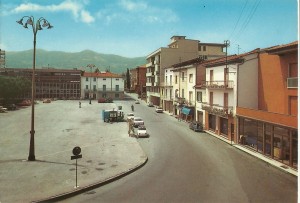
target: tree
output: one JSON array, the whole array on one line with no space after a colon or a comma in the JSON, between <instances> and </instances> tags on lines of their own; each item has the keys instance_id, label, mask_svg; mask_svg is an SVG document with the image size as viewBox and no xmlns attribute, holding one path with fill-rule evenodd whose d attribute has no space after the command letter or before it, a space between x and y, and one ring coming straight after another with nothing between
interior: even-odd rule
<instances>
[{"instance_id":1,"label":"tree","mask_svg":"<svg viewBox=\"0 0 300 203\"><path fill-rule=\"evenodd\" d=\"M4 103L15 103L18 99L23 97L25 94L30 92L31 88L31 81L25 78L21 77L20 77L0 76L0 98L3 102Z\"/></svg>"},{"instance_id":2,"label":"tree","mask_svg":"<svg viewBox=\"0 0 300 203\"><path fill-rule=\"evenodd\" d=\"M130 73L128 68L127 67L126 80L126 86L129 91L130 89L131 84L130 77Z\"/></svg>"}]
</instances>

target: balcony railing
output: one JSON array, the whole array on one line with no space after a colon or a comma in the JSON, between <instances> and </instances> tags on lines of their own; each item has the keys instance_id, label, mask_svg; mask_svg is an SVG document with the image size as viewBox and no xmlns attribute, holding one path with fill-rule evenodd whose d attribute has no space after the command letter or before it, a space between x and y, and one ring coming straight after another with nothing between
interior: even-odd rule
<instances>
[{"instance_id":1,"label":"balcony railing","mask_svg":"<svg viewBox=\"0 0 300 203\"><path fill-rule=\"evenodd\" d=\"M154 62L149 62L151 63L147 63L146 66L147 67L149 67L154 66Z\"/></svg>"},{"instance_id":2,"label":"balcony railing","mask_svg":"<svg viewBox=\"0 0 300 203\"><path fill-rule=\"evenodd\" d=\"M232 89L234 85L234 82L232 81L203 81L201 85L202 88L218 89Z\"/></svg>"},{"instance_id":3,"label":"balcony railing","mask_svg":"<svg viewBox=\"0 0 300 203\"><path fill-rule=\"evenodd\" d=\"M206 103L202 103L202 110L204 110L211 114L217 115L219 116L226 117L233 116L233 107L231 106L221 106L217 104L213 104L211 105Z\"/></svg>"},{"instance_id":4,"label":"balcony railing","mask_svg":"<svg viewBox=\"0 0 300 203\"><path fill-rule=\"evenodd\" d=\"M148 86L154 86L154 83L152 82L147 82L146 85L146 86L150 87Z\"/></svg>"},{"instance_id":5,"label":"balcony railing","mask_svg":"<svg viewBox=\"0 0 300 203\"><path fill-rule=\"evenodd\" d=\"M146 77L150 77L154 76L153 72L147 72L146 75Z\"/></svg>"}]
</instances>

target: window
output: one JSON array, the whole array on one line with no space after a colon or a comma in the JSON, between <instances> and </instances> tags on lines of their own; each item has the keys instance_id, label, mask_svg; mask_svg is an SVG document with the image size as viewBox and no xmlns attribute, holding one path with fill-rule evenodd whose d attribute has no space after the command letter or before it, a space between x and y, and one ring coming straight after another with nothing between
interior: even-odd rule
<instances>
[{"instance_id":1,"label":"window","mask_svg":"<svg viewBox=\"0 0 300 203\"><path fill-rule=\"evenodd\" d=\"M115 98L119 98L119 94L117 92L115 95Z\"/></svg>"},{"instance_id":2,"label":"window","mask_svg":"<svg viewBox=\"0 0 300 203\"><path fill-rule=\"evenodd\" d=\"M116 91L119 91L119 85L116 85L115 89L116 87Z\"/></svg>"},{"instance_id":3,"label":"window","mask_svg":"<svg viewBox=\"0 0 300 203\"><path fill-rule=\"evenodd\" d=\"M103 80L106 80L106 78L103 78Z\"/></svg>"},{"instance_id":4,"label":"window","mask_svg":"<svg viewBox=\"0 0 300 203\"><path fill-rule=\"evenodd\" d=\"M181 72L182 83L183 81L184 83L184 76L185 76L184 72Z\"/></svg>"},{"instance_id":5,"label":"window","mask_svg":"<svg viewBox=\"0 0 300 203\"><path fill-rule=\"evenodd\" d=\"M203 46L203 51L206 51L206 46Z\"/></svg>"},{"instance_id":6,"label":"window","mask_svg":"<svg viewBox=\"0 0 300 203\"><path fill-rule=\"evenodd\" d=\"M189 82L192 83L193 81L193 74L189 74Z\"/></svg>"},{"instance_id":7,"label":"window","mask_svg":"<svg viewBox=\"0 0 300 203\"><path fill-rule=\"evenodd\" d=\"M86 89L88 89L88 85L86 85Z\"/></svg>"},{"instance_id":8,"label":"window","mask_svg":"<svg viewBox=\"0 0 300 203\"><path fill-rule=\"evenodd\" d=\"M93 91L96 91L96 85L93 85Z\"/></svg>"},{"instance_id":9,"label":"window","mask_svg":"<svg viewBox=\"0 0 300 203\"><path fill-rule=\"evenodd\" d=\"M116 78L116 81L119 81L119 78Z\"/></svg>"},{"instance_id":10,"label":"window","mask_svg":"<svg viewBox=\"0 0 300 203\"><path fill-rule=\"evenodd\" d=\"M184 98L185 98L184 95L184 89L182 89L182 93L181 97Z\"/></svg>"},{"instance_id":11,"label":"window","mask_svg":"<svg viewBox=\"0 0 300 203\"><path fill-rule=\"evenodd\" d=\"M172 75L170 75L170 85L172 85Z\"/></svg>"},{"instance_id":12,"label":"window","mask_svg":"<svg viewBox=\"0 0 300 203\"><path fill-rule=\"evenodd\" d=\"M93 81L96 82L96 77L95 78L94 76Z\"/></svg>"},{"instance_id":13,"label":"window","mask_svg":"<svg viewBox=\"0 0 300 203\"><path fill-rule=\"evenodd\" d=\"M198 102L202 102L202 92L197 92L197 100Z\"/></svg>"},{"instance_id":14,"label":"window","mask_svg":"<svg viewBox=\"0 0 300 203\"><path fill-rule=\"evenodd\" d=\"M108 97L107 96L106 93L103 93L102 96L104 98Z\"/></svg>"},{"instance_id":15,"label":"window","mask_svg":"<svg viewBox=\"0 0 300 203\"><path fill-rule=\"evenodd\" d=\"M176 74L175 79L175 84L179 83L178 82L178 76Z\"/></svg>"},{"instance_id":16,"label":"window","mask_svg":"<svg viewBox=\"0 0 300 203\"><path fill-rule=\"evenodd\" d=\"M103 91L106 91L106 85L103 85Z\"/></svg>"},{"instance_id":17,"label":"window","mask_svg":"<svg viewBox=\"0 0 300 203\"><path fill-rule=\"evenodd\" d=\"M88 77L86 77L86 81L88 81Z\"/></svg>"},{"instance_id":18,"label":"window","mask_svg":"<svg viewBox=\"0 0 300 203\"><path fill-rule=\"evenodd\" d=\"M213 92L210 92L209 104L212 105L213 105Z\"/></svg>"}]
</instances>

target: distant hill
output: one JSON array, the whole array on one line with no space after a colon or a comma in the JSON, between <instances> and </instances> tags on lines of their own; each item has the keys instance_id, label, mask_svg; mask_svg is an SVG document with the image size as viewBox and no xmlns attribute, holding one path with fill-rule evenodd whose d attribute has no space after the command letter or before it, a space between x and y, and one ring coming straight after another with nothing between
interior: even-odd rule
<instances>
[{"instance_id":1,"label":"distant hill","mask_svg":"<svg viewBox=\"0 0 300 203\"><path fill-rule=\"evenodd\" d=\"M126 72L127 68L131 69L141 65L146 64L146 57L128 58L116 55L110 54L103 54L95 52L90 50L86 50L79 52L69 53L71 52L53 51L47 51L40 49L36 49L36 68L43 68L48 67L60 69L73 69L75 68L80 69L84 68L89 64L93 64L102 71L110 68L110 71L116 73L121 73ZM6 68L32 68L33 50L27 50L25 51L12 52L6 51Z\"/></svg>"}]
</instances>

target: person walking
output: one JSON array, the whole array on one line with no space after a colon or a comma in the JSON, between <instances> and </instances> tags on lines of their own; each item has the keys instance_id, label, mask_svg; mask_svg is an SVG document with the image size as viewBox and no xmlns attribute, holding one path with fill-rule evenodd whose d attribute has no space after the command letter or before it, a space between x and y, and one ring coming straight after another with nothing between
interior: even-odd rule
<instances>
[{"instance_id":1,"label":"person walking","mask_svg":"<svg viewBox=\"0 0 300 203\"><path fill-rule=\"evenodd\" d=\"M133 113L134 111L134 105L132 103L131 107Z\"/></svg>"}]
</instances>

